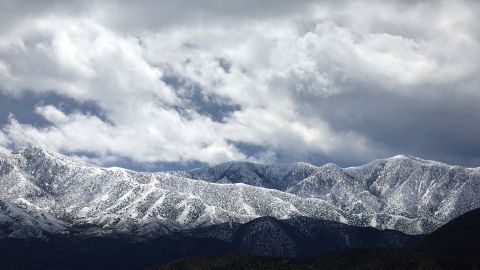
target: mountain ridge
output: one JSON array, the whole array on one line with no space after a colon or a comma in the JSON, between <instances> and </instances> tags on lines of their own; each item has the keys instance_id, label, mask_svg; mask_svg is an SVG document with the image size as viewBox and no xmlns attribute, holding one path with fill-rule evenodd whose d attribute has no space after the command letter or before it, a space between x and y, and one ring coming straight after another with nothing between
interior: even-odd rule
<instances>
[{"instance_id":1,"label":"mountain ridge","mask_svg":"<svg viewBox=\"0 0 480 270\"><path fill-rule=\"evenodd\" d=\"M265 215L285 220L296 215L331 220L357 226L369 226L381 229L392 229L412 234L428 233L460 214L480 206L480 169L448 165L438 162L403 156L397 156L387 159L376 160L361 166L342 168L332 164L326 164L318 167L307 163L277 164L270 165L240 162L231 162L189 171L157 172L153 173L137 172L116 167L105 168L80 161L37 147L30 147L0 159L0 199L15 205L32 206L38 213L33 216L46 217L52 225L46 232L57 232L60 228L54 224L67 224L66 233L73 227L87 226L98 229L87 232L99 235L121 234L132 235L140 239L150 238L180 230L230 222L244 223ZM4 220L14 220L10 212L4 212ZM13 235L14 229L4 231L3 235ZM12 224L3 228L15 228Z\"/></svg>"}]
</instances>

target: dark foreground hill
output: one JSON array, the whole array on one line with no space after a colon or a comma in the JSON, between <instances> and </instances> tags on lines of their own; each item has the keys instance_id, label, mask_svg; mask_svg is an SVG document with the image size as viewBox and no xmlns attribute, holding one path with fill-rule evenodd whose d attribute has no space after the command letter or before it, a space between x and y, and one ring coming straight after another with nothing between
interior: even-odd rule
<instances>
[{"instance_id":1,"label":"dark foreground hill","mask_svg":"<svg viewBox=\"0 0 480 270\"><path fill-rule=\"evenodd\" d=\"M188 270L193 269L323 269L387 269L391 270L398 269L480 269L480 208L467 213L451 221L430 235L403 248L366 249L331 252L331 254L313 259L295 259L264 257L235 253L231 253L204 258L188 258L150 268L157 270L180 269Z\"/></svg>"},{"instance_id":2,"label":"dark foreground hill","mask_svg":"<svg viewBox=\"0 0 480 270\"><path fill-rule=\"evenodd\" d=\"M260 256L299 258L318 256L337 250L344 250L354 248L389 247L396 247L404 245L420 237L393 231L383 231L367 227L355 227L335 222L303 217L299 217L288 220L279 220L268 217L261 217L245 224L223 224L175 233L148 241L134 242L127 238L97 237L92 238L51 236L49 241L34 239L27 240L19 239L6 239L0 240L0 269L141 269L153 264L170 261L184 257L199 257L231 252L240 252Z\"/></svg>"}]
</instances>

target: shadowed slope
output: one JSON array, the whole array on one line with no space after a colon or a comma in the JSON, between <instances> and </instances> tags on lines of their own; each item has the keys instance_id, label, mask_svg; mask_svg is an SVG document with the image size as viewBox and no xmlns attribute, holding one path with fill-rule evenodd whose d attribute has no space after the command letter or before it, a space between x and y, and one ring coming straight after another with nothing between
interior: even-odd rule
<instances>
[{"instance_id":1,"label":"shadowed slope","mask_svg":"<svg viewBox=\"0 0 480 270\"><path fill-rule=\"evenodd\" d=\"M186 270L201 269L327 269L331 270L342 269L387 269L391 270L406 269L480 269L480 263L479 255L480 251L480 209L475 209L451 221L430 235L406 247L394 249L387 248L381 249L337 251L325 256L314 259L291 259L254 256L236 253L231 253L205 258L186 258L170 263L150 268L159 270L182 269Z\"/></svg>"},{"instance_id":2,"label":"shadowed slope","mask_svg":"<svg viewBox=\"0 0 480 270\"><path fill-rule=\"evenodd\" d=\"M355 227L339 223L308 218L297 218L289 220L279 220L267 217L263 217L244 224L223 224L183 231L141 242L133 242L118 235L114 237L106 237L50 236L48 242L37 239L0 239L0 265L2 269L41 269L44 265L51 269L139 269L157 263L171 261L183 257L208 256L229 252L242 252L257 255L297 258L317 256L336 250L343 250L351 248L388 247L403 245L417 237L393 231L382 231L372 228Z\"/></svg>"}]
</instances>

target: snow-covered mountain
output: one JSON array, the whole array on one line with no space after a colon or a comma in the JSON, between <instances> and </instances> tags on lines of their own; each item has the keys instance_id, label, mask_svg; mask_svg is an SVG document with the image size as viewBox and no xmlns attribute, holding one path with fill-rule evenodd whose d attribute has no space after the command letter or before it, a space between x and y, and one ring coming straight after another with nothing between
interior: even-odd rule
<instances>
[{"instance_id":1,"label":"snow-covered mountain","mask_svg":"<svg viewBox=\"0 0 480 270\"><path fill-rule=\"evenodd\" d=\"M411 157L399 156L370 163L359 167L341 168L331 163L318 167L303 163L266 165L238 162L231 162L208 168L182 172L141 173L119 168L104 168L84 163L33 146L0 159L0 237L44 237L49 234L61 234L76 233L84 235L103 235L118 234L141 238L149 238L175 231L228 222L244 223L262 216L269 216L281 219L302 216L331 220L353 225L392 229L413 234L429 232L462 213L480 207L480 169L458 167Z\"/></svg>"},{"instance_id":2,"label":"snow-covered mountain","mask_svg":"<svg viewBox=\"0 0 480 270\"><path fill-rule=\"evenodd\" d=\"M251 163L252 162L228 162L211 167L195 169L187 172L183 172L183 176L194 179L203 180L218 183L241 183L268 188L278 189L282 191L315 173L318 169L317 167L307 163L277 164L267 165Z\"/></svg>"}]
</instances>

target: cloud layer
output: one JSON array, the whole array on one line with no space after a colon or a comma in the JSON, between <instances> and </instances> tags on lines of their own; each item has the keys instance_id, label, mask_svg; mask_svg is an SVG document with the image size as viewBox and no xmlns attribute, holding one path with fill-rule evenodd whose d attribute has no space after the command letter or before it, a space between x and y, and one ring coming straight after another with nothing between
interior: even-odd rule
<instances>
[{"instance_id":1,"label":"cloud layer","mask_svg":"<svg viewBox=\"0 0 480 270\"><path fill-rule=\"evenodd\" d=\"M14 111L1 111L0 151L4 152L27 145L38 145L100 163L114 163L125 158L142 164L203 162L214 163L230 160L250 160L264 162L306 160L316 162L332 161L352 164L399 153L409 154L469 165L478 165L480 158L479 136L480 96L478 74L480 70L480 39L477 21L480 8L474 1L390 2L316 2L266 1L256 5L254 1L207 1L141 1L134 5L123 2L83 2L74 6L66 2L45 3L4 1L0 10L4 26L0 35L0 91L3 102L23 103L32 118L17 116ZM39 100L32 106L31 98Z\"/></svg>"}]
</instances>

